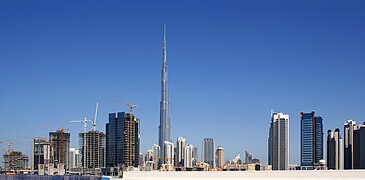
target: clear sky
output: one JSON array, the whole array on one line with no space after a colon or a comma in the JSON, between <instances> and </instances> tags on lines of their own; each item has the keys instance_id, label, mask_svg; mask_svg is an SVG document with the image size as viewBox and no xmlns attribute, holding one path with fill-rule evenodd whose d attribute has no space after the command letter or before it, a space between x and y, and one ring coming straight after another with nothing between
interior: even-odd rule
<instances>
[{"instance_id":1,"label":"clear sky","mask_svg":"<svg viewBox=\"0 0 365 180\"><path fill-rule=\"evenodd\" d=\"M213 137L218 145L224 146L226 159L231 159L247 150L255 157L267 163L267 140L271 109L290 114L290 163L299 163L300 124L299 111L309 112L313 110L324 118L324 132L331 128L343 127L344 120L351 118L361 123L365 118L364 112L365 102L365 1L346 0L300 1L285 0L271 1L220 0L200 1L193 0L175 1L98 1L94 0L64 1L39 0L35 1L0 0L0 141L31 142L30 136L47 136L49 131L65 127L71 132L72 146L78 146L77 132L82 130L82 125L68 121L94 117L95 103L99 102L98 130L105 131L105 124L108 120L108 112L128 111L128 107L113 103L113 99L138 104L139 108L135 113L141 120L141 149L143 153L158 141L158 136L163 24L167 24L167 56L169 75L171 130L173 141L178 136L186 137L188 143L199 147L200 152L203 137ZM30 153L31 147L19 144L12 147Z\"/></svg>"}]
</instances>

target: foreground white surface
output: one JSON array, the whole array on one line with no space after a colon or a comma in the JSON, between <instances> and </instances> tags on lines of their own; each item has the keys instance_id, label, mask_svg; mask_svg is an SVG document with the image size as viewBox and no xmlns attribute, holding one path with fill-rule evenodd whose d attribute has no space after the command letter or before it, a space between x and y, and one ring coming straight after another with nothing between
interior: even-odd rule
<instances>
[{"instance_id":1,"label":"foreground white surface","mask_svg":"<svg viewBox=\"0 0 365 180\"><path fill-rule=\"evenodd\" d=\"M221 172L209 172L205 171L199 172L155 172L157 171L149 172L124 172L124 180L143 180L176 179L187 179L192 180L197 179L265 179L269 178L273 180L280 179L343 179L365 179L365 170L351 170L347 171L268 171L246 172L236 172L232 171L228 172L227 171Z\"/></svg>"}]
</instances>

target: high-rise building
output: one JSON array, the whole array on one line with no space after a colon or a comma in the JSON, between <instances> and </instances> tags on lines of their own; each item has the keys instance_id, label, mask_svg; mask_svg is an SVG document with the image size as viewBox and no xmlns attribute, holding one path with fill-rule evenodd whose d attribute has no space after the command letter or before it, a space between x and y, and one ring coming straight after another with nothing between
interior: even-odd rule
<instances>
[{"instance_id":1,"label":"high-rise building","mask_svg":"<svg viewBox=\"0 0 365 180\"><path fill-rule=\"evenodd\" d=\"M32 169L34 170L38 170L38 165L41 164L48 164L50 159L50 148L49 143L46 138L47 137L35 137L34 139L33 137L32 150Z\"/></svg>"},{"instance_id":2,"label":"high-rise building","mask_svg":"<svg viewBox=\"0 0 365 180\"><path fill-rule=\"evenodd\" d=\"M161 150L159 145L155 144L154 144L152 149L153 153L153 168L154 170L158 170L160 168L159 164L160 166L160 154Z\"/></svg>"},{"instance_id":3,"label":"high-rise building","mask_svg":"<svg viewBox=\"0 0 365 180\"><path fill-rule=\"evenodd\" d=\"M215 143L213 138L204 138L202 146L202 161L208 164L209 164L210 168L215 168Z\"/></svg>"},{"instance_id":4,"label":"high-rise building","mask_svg":"<svg viewBox=\"0 0 365 180\"><path fill-rule=\"evenodd\" d=\"M323 159L323 120L321 116L315 116L315 112L311 111L313 112L307 113L300 112L301 126L301 165L302 169L313 169L315 165L319 165L319 161Z\"/></svg>"},{"instance_id":5,"label":"high-rise building","mask_svg":"<svg viewBox=\"0 0 365 180\"><path fill-rule=\"evenodd\" d=\"M133 115L129 115L131 113L120 112L116 113L109 113L109 121L106 125L106 167L132 167L130 166L138 167L139 162L140 144L140 120Z\"/></svg>"},{"instance_id":6,"label":"high-rise building","mask_svg":"<svg viewBox=\"0 0 365 180\"><path fill-rule=\"evenodd\" d=\"M70 139L70 133L63 132L66 131L62 128L61 130L57 130L56 132L49 132L50 149L51 153L50 162L56 165L56 164L60 165L63 164L65 169L68 170L69 168L69 159Z\"/></svg>"},{"instance_id":7,"label":"high-rise building","mask_svg":"<svg viewBox=\"0 0 365 180\"><path fill-rule=\"evenodd\" d=\"M253 163L253 158L251 154L249 152L245 151L245 164L249 164Z\"/></svg>"},{"instance_id":8,"label":"high-rise building","mask_svg":"<svg viewBox=\"0 0 365 180\"><path fill-rule=\"evenodd\" d=\"M198 161L198 148L195 146L193 149L192 156L193 160L192 158L192 163L194 167L195 165Z\"/></svg>"},{"instance_id":9,"label":"high-rise building","mask_svg":"<svg viewBox=\"0 0 365 180\"><path fill-rule=\"evenodd\" d=\"M178 137L176 145L176 155L175 162L176 166L183 166L184 164L184 150L186 143L186 142L185 138L181 137Z\"/></svg>"},{"instance_id":10,"label":"high-rise building","mask_svg":"<svg viewBox=\"0 0 365 180\"><path fill-rule=\"evenodd\" d=\"M170 136L170 131L171 127L170 125L169 106L169 102L168 81L168 75L167 64L166 59L167 61L166 52L166 27L164 24L163 50L162 66L161 79L161 94L160 111L160 115L159 136L159 145L161 148L161 157L163 160L167 158L162 156L167 154L163 152L165 148L164 147L164 141L168 141L172 142ZM161 163L165 163L167 162L163 162Z\"/></svg>"},{"instance_id":11,"label":"high-rise building","mask_svg":"<svg viewBox=\"0 0 365 180\"><path fill-rule=\"evenodd\" d=\"M268 165L272 165L272 140L273 142L272 135L272 121L270 124L269 130L268 145Z\"/></svg>"},{"instance_id":12,"label":"high-rise building","mask_svg":"<svg viewBox=\"0 0 365 180\"><path fill-rule=\"evenodd\" d=\"M215 151L216 161L216 165L218 168L222 168L224 164L224 148L222 146L218 146L216 152Z\"/></svg>"},{"instance_id":13,"label":"high-rise building","mask_svg":"<svg viewBox=\"0 0 365 180\"><path fill-rule=\"evenodd\" d=\"M192 160L193 145L186 145L184 148L184 167L187 168L191 168L193 167Z\"/></svg>"},{"instance_id":14,"label":"high-rise building","mask_svg":"<svg viewBox=\"0 0 365 180\"><path fill-rule=\"evenodd\" d=\"M346 121L345 120L344 129L344 169L353 169L353 151L354 139L353 135L356 125L356 121L350 119Z\"/></svg>"},{"instance_id":15,"label":"high-rise building","mask_svg":"<svg viewBox=\"0 0 365 180\"><path fill-rule=\"evenodd\" d=\"M327 165L328 169L339 170L339 169L343 169L343 141L340 134L340 130L338 129L333 130L335 131L328 130L327 133Z\"/></svg>"},{"instance_id":16,"label":"high-rise building","mask_svg":"<svg viewBox=\"0 0 365 180\"><path fill-rule=\"evenodd\" d=\"M165 150L164 148L165 155L164 156L165 158L164 163L165 161L164 165L166 168L166 170L171 170L173 168L174 164L174 144L172 142L166 141L164 142L164 146Z\"/></svg>"},{"instance_id":17,"label":"high-rise building","mask_svg":"<svg viewBox=\"0 0 365 180\"><path fill-rule=\"evenodd\" d=\"M76 155L76 148L71 147L69 150L69 168L76 168L77 166L75 159Z\"/></svg>"},{"instance_id":18,"label":"high-rise building","mask_svg":"<svg viewBox=\"0 0 365 180\"><path fill-rule=\"evenodd\" d=\"M271 166L272 164L272 170L288 170L289 160L289 115L281 113L272 113L271 122L271 126L269 132L270 132L269 137L269 159L271 158L271 163L269 162Z\"/></svg>"},{"instance_id":19,"label":"high-rise building","mask_svg":"<svg viewBox=\"0 0 365 180\"><path fill-rule=\"evenodd\" d=\"M353 169L365 169L365 122L361 125L357 125L354 131L353 136Z\"/></svg>"},{"instance_id":20,"label":"high-rise building","mask_svg":"<svg viewBox=\"0 0 365 180\"><path fill-rule=\"evenodd\" d=\"M91 130L93 131L79 133L79 143L80 151L79 149L81 160L81 167L88 168L100 168L104 167L104 148L105 136L103 132L97 131L95 131ZM85 143L84 139L86 139Z\"/></svg>"}]
</instances>

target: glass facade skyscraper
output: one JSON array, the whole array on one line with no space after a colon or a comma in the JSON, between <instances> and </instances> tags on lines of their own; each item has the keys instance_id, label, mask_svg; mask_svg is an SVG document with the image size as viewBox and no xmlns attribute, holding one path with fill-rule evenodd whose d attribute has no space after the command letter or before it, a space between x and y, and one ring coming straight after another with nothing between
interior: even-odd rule
<instances>
[{"instance_id":1,"label":"glass facade skyscraper","mask_svg":"<svg viewBox=\"0 0 365 180\"><path fill-rule=\"evenodd\" d=\"M215 168L215 143L213 138L204 138L202 148L202 161L210 165L210 168Z\"/></svg>"},{"instance_id":2,"label":"glass facade skyscraper","mask_svg":"<svg viewBox=\"0 0 365 180\"><path fill-rule=\"evenodd\" d=\"M269 130L268 149L269 150L268 155L269 165L272 165L272 170L288 170L289 168L289 116L288 114L278 113L272 113L270 128Z\"/></svg>"},{"instance_id":3,"label":"glass facade skyscraper","mask_svg":"<svg viewBox=\"0 0 365 180\"><path fill-rule=\"evenodd\" d=\"M140 144L140 137L139 124L140 120L134 116L124 112L120 112L116 113L109 113L109 121L106 125L106 167L122 167L122 166L126 167L131 166L138 167L139 162ZM132 132L129 131L132 126ZM132 148L128 147L132 144ZM130 119L132 116L132 122ZM130 150L133 152L128 152Z\"/></svg>"},{"instance_id":4,"label":"glass facade skyscraper","mask_svg":"<svg viewBox=\"0 0 365 180\"><path fill-rule=\"evenodd\" d=\"M318 116L318 117L315 116L315 112L305 113L301 112L300 114L301 124L301 165L302 169L313 169L314 165L318 163L322 158L323 160L323 121L322 117Z\"/></svg>"}]
</instances>

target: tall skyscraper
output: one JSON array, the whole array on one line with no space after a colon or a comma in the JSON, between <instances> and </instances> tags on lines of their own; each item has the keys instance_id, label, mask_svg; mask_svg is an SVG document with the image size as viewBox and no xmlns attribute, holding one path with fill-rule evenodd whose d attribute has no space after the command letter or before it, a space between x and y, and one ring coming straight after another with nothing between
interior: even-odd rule
<instances>
[{"instance_id":1,"label":"tall skyscraper","mask_svg":"<svg viewBox=\"0 0 365 180\"><path fill-rule=\"evenodd\" d=\"M153 153L153 168L154 170L158 170L160 167L159 168L160 162L160 156L161 150L159 145L155 144L154 144L152 149Z\"/></svg>"},{"instance_id":2,"label":"tall skyscraper","mask_svg":"<svg viewBox=\"0 0 365 180\"><path fill-rule=\"evenodd\" d=\"M340 130L338 129L333 130L335 131L328 130L327 133L327 165L328 169L339 170L339 169L343 169L343 141L340 134Z\"/></svg>"},{"instance_id":3,"label":"tall skyscraper","mask_svg":"<svg viewBox=\"0 0 365 180\"><path fill-rule=\"evenodd\" d=\"M271 159L272 170L288 170L289 160L289 115L281 113L272 113L269 138L269 159Z\"/></svg>"},{"instance_id":4,"label":"tall skyscraper","mask_svg":"<svg viewBox=\"0 0 365 180\"><path fill-rule=\"evenodd\" d=\"M213 138L204 138L202 148L202 161L210 165L210 168L215 168L215 143Z\"/></svg>"},{"instance_id":5,"label":"tall skyscraper","mask_svg":"<svg viewBox=\"0 0 365 180\"><path fill-rule=\"evenodd\" d=\"M32 169L34 170L38 170L38 165L41 164L48 164L50 159L50 148L49 143L46 139L46 137L35 137L34 139L33 137L32 150Z\"/></svg>"},{"instance_id":6,"label":"tall skyscraper","mask_svg":"<svg viewBox=\"0 0 365 180\"><path fill-rule=\"evenodd\" d=\"M177 166L183 166L184 164L184 150L186 143L186 139L182 137L178 137L176 147L176 155L175 162Z\"/></svg>"},{"instance_id":7,"label":"tall skyscraper","mask_svg":"<svg viewBox=\"0 0 365 180\"><path fill-rule=\"evenodd\" d=\"M301 126L301 165L302 169L313 169L315 164L319 164L319 161L323 159L323 120L321 116L315 116L315 112L311 111L313 112L307 113L300 112Z\"/></svg>"},{"instance_id":8,"label":"tall skyscraper","mask_svg":"<svg viewBox=\"0 0 365 180\"><path fill-rule=\"evenodd\" d=\"M363 124L359 125L357 125L354 131L353 136L354 141L353 142L353 169L365 169L365 121Z\"/></svg>"},{"instance_id":9,"label":"tall skyscraper","mask_svg":"<svg viewBox=\"0 0 365 180\"><path fill-rule=\"evenodd\" d=\"M173 169L174 163L174 153L175 155L174 148L175 150L174 145L172 142L166 141L165 140L164 145L165 150L164 148L165 155L163 156L167 159L164 160L165 163L164 164L165 170L168 170L169 171Z\"/></svg>"},{"instance_id":10,"label":"tall skyscraper","mask_svg":"<svg viewBox=\"0 0 365 180\"><path fill-rule=\"evenodd\" d=\"M163 49L162 67L161 78L161 94L160 111L160 115L159 136L159 145L162 149L161 153L161 157L162 159L166 159L167 158L162 155L165 155L164 150L164 141L168 141L172 142L170 136L170 131L171 127L170 124L169 107L169 103L168 82L168 75L167 64L166 59L167 61L166 48L166 25L164 25Z\"/></svg>"},{"instance_id":11,"label":"tall skyscraper","mask_svg":"<svg viewBox=\"0 0 365 180\"><path fill-rule=\"evenodd\" d=\"M193 158L192 160L193 145L186 145L184 148L184 167L187 168L192 168L193 166L192 162Z\"/></svg>"},{"instance_id":12,"label":"tall skyscraper","mask_svg":"<svg viewBox=\"0 0 365 180\"><path fill-rule=\"evenodd\" d=\"M109 121L106 125L106 167L132 167L130 166L138 167L139 162L140 146L140 120L133 115L131 117L130 113L120 112L116 113L109 113Z\"/></svg>"},{"instance_id":13,"label":"tall skyscraper","mask_svg":"<svg viewBox=\"0 0 365 180\"><path fill-rule=\"evenodd\" d=\"M220 168L222 168L222 167L224 164L224 148L222 146L218 146L218 147L215 154L216 158L216 166Z\"/></svg>"},{"instance_id":14,"label":"tall skyscraper","mask_svg":"<svg viewBox=\"0 0 365 180\"><path fill-rule=\"evenodd\" d=\"M88 168L100 168L104 167L104 146L105 136L103 132L97 131L90 131L85 133L84 132L80 133L79 134L79 142L81 161L82 164L81 167ZM86 142L84 142L84 137L86 140Z\"/></svg>"},{"instance_id":15,"label":"tall skyscraper","mask_svg":"<svg viewBox=\"0 0 365 180\"><path fill-rule=\"evenodd\" d=\"M193 149L192 156L193 160L192 161L193 166L195 166L195 165L198 161L198 148L195 146Z\"/></svg>"},{"instance_id":16,"label":"tall skyscraper","mask_svg":"<svg viewBox=\"0 0 365 180\"><path fill-rule=\"evenodd\" d=\"M68 170L69 168L69 159L70 139L70 133L63 132L66 131L62 128L61 130L57 130L56 132L49 132L50 149L51 153L50 162L56 164L63 164L65 169Z\"/></svg>"},{"instance_id":17,"label":"tall skyscraper","mask_svg":"<svg viewBox=\"0 0 365 180\"><path fill-rule=\"evenodd\" d=\"M346 121L345 120L344 129L344 169L353 169L353 147L354 143L353 134L356 126L356 122L354 120L350 119Z\"/></svg>"}]
</instances>

